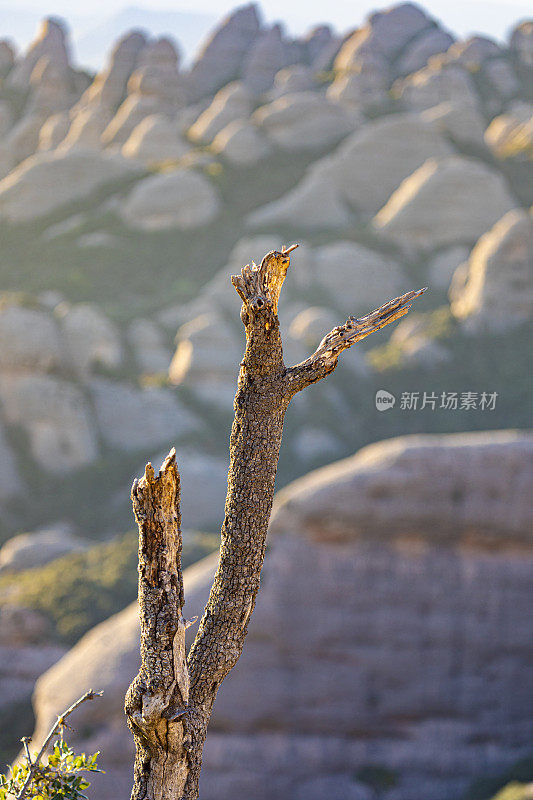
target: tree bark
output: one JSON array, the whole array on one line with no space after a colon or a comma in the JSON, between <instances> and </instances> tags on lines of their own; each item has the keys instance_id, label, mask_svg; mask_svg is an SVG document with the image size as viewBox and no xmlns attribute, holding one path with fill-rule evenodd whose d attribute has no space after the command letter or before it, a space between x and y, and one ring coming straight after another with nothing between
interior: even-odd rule
<instances>
[{"instance_id":1,"label":"tree bark","mask_svg":"<svg viewBox=\"0 0 533 800\"><path fill-rule=\"evenodd\" d=\"M127 691L125 709L129 726L134 736L136 751L132 800L182 798L188 774L187 738L182 717L189 699L189 680L185 650L185 636L186 624L182 614L184 601L181 565L180 482L173 449L156 477L150 463L140 481L135 481L132 490L132 502L139 529L139 604L141 627L141 669Z\"/></svg>"},{"instance_id":2,"label":"tree bark","mask_svg":"<svg viewBox=\"0 0 533 800\"><path fill-rule=\"evenodd\" d=\"M199 628L186 660L183 585L180 561L181 543L179 501L179 479L174 450L169 454L157 478L150 463L142 479L133 486L132 499L139 530L139 595L141 622L141 668L126 695L126 715L135 739L136 751L132 800L197 800L202 756L210 714L220 684L239 659L258 593L285 414L293 394L333 372L340 352L368 335L405 314L421 291L407 293L361 319L352 318L326 335L312 357L290 369L284 366L277 307L293 247L267 253L260 266L248 265L232 281L243 302L240 316L246 331L246 349L241 365L234 406L235 414L230 440L230 463L224 521L222 526L219 564Z\"/></svg>"}]
</instances>

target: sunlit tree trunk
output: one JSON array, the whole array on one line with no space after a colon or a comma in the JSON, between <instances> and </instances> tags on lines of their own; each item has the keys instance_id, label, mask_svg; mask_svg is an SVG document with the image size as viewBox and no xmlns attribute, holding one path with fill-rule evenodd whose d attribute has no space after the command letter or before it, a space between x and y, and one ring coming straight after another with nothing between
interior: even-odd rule
<instances>
[{"instance_id":1,"label":"sunlit tree trunk","mask_svg":"<svg viewBox=\"0 0 533 800\"><path fill-rule=\"evenodd\" d=\"M241 318L246 331L246 349L241 365L234 406L235 414L230 441L230 463L224 521L222 526L219 564L197 634L186 658L183 583L180 558L181 549L179 476L174 450L170 453L157 476L149 463L142 478L133 484L132 499L139 530L139 595L141 626L141 668L126 694L126 715L137 746L131 800L195 800L198 796L202 754L207 727L218 688L239 658L258 593L286 409L295 393L330 374L335 368L340 353L373 332L404 315L421 291L407 293L361 319L351 318L325 336L313 355L303 362L288 369L284 364L277 309L281 289L289 266L292 247L267 254L260 265L247 265L231 280L242 300Z\"/></svg>"}]
</instances>

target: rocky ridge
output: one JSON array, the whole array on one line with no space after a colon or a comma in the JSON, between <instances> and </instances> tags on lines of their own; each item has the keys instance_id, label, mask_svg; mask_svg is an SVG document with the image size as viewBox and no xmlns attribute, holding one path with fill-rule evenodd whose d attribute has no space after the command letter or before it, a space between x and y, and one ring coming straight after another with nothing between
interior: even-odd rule
<instances>
[{"instance_id":1,"label":"rocky ridge","mask_svg":"<svg viewBox=\"0 0 533 800\"><path fill-rule=\"evenodd\" d=\"M2 48L0 99L1 152L0 223L8 244L0 260L0 281L7 292L0 314L0 420L6 429L6 499L23 490L28 457L47 479L96 467L109 458L150 455L171 440L188 452L200 451L208 472L225 457L226 443L217 420L228 422L242 342L237 299L227 277L244 263L291 238L301 241L282 309L287 360L302 360L323 334L318 321L339 322L349 313L363 314L389 296L428 283L428 314L414 345L398 335L388 350L368 358L360 351L339 368L340 387L317 388L322 409L331 409L338 422L324 430L307 400L298 399L298 424L288 421L286 478L343 452L348 419L350 447L363 443L363 430L380 431L379 419L365 420L354 404L384 378L380 364L405 364L424 373L433 358L453 373L456 343L479 340L481 330L521 332L530 319L531 243L528 235L531 104L530 24L520 22L504 44L478 36L459 42L420 6L405 3L371 14L363 26L342 36L323 25L294 40L278 25L265 25L256 6L241 6L218 25L189 68L182 65L177 44L135 30L120 38L98 76L83 75L74 65L66 24L48 19L25 54ZM432 341L433 311L446 309L446 334ZM16 532L18 510L13 511L7 528ZM121 419L113 421L109 409L121 408ZM135 465L123 465L125 482ZM150 419L140 434L139 420Z\"/></svg>"},{"instance_id":2,"label":"rocky ridge","mask_svg":"<svg viewBox=\"0 0 533 800\"><path fill-rule=\"evenodd\" d=\"M228 278L244 264L289 241L299 241L280 310L287 363L305 359L327 331L351 314L362 315L388 298L417 286L430 286L416 314L350 353L327 386L317 385L311 397L297 397L287 417L278 485L375 440L422 430L438 432L530 425L526 399L532 394L529 361L533 267L531 224L533 73L531 22L520 22L500 44L477 35L460 42L419 5L404 3L372 13L363 25L342 35L323 24L294 40L281 25L266 25L257 6L243 6L220 23L189 67L182 64L177 43L133 30L116 43L103 70L96 77L77 70L65 22L48 19L25 54L0 42L0 290L0 500L2 541L22 531L42 531L64 521L85 538L109 539L130 528L129 485L146 461L176 444L183 474L183 509L186 528L219 529L226 485L227 443L237 371L243 348L238 299ZM30 632L47 624L30 610L7 610L6 642L22 614ZM396 396L396 405L384 414L375 407L375 393L383 388ZM494 411L481 409L480 398L490 391L498 397ZM328 775L300 792L328 792ZM403 396L418 395L416 414L401 405ZM456 411L448 410L444 400L453 389L459 398ZM20 697L27 697L34 672L24 677ZM476 395L470 410L460 407L464 393ZM438 399L421 409L425 394Z\"/></svg>"},{"instance_id":3,"label":"rocky ridge","mask_svg":"<svg viewBox=\"0 0 533 800\"><path fill-rule=\"evenodd\" d=\"M407 800L422 793L430 800L460 797L477 774L495 774L529 752L531 731L531 687L521 665L528 652L528 588L531 577L531 507L529 489L533 466L532 436L512 430L477 434L403 437L371 445L353 456L305 476L278 493L270 529L270 541L259 598L242 657L219 691L204 755L202 797L220 800L244 792L259 798L271 796L273 785L279 798L318 798L326 789L333 800L371 800L378 785L384 800ZM96 681L105 689L106 703L83 706L77 726L87 732L77 740L84 748L102 747L107 774L96 782L102 800L126 793L131 779L132 741L123 721L122 696L137 667L139 626L135 604L91 631L37 682L34 700L38 722L34 737L38 742L58 711ZM201 612L216 566L216 556L211 556L185 571L187 615Z\"/></svg>"}]
</instances>

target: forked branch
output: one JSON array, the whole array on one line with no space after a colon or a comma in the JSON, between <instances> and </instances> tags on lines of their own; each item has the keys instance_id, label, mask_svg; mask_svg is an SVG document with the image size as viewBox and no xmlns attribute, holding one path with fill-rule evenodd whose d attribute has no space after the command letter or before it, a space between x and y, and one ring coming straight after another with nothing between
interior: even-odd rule
<instances>
[{"instance_id":1,"label":"forked branch","mask_svg":"<svg viewBox=\"0 0 533 800\"><path fill-rule=\"evenodd\" d=\"M211 712L218 688L240 657L259 588L286 408L295 393L332 372L342 351L405 314L423 290L406 293L359 320L352 317L325 336L313 356L288 370L284 363L277 311L281 291L290 263L290 255L298 245L267 253L260 264L247 265L231 280L242 301L241 316L246 335L246 348L241 365L234 405L235 415L230 438L230 462L224 520L222 526L219 564L199 628L185 663L182 577L180 564L179 479L173 450L156 478L149 464L143 478L133 486L132 497L140 534L139 557L139 592L142 638L142 666L126 697L126 712L136 743L135 782L131 800L194 800L198 799L202 751Z\"/></svg>"}]
</instances>

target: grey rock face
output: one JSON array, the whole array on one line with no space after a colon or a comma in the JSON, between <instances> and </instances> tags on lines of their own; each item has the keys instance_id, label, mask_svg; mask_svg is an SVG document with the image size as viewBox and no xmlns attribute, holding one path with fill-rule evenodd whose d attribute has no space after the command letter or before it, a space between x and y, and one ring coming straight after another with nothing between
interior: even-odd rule
<instances>
[{"instance_id":1,"label":"grey rock face","mask_svg":"<svg viewBox=\"0 0 533 800\"><path fill-rule=\"evenodd\" d=\"M149 43L140 51L136 68L129 78L127 85L127 95L102 134L102 145L123 145L139 123L148 116L159 113L172 117L180 107L185 106L185 93L181 77L178 71L178 55L172 43L167 39L162 38Z\"/></svg>"},{"instance_id":2,"label":"grey rock face","mask_svg":"<svg viewBox=\"0 0 533 800\"><path fill-rule=\"evenodd\" d=\"M527 20L516 26L511 35L510 46L524 66L529 67L533 67L533 21Z\"/></svg>"},{"instance_id":3,"label":"grey rock face","mask_svg":"<svg viewBox=\"0 0 533 800\"><path fill-rule=\"evenodd\" d=\"M0 311L0 370L28 370L45 371L62 366L65 360L65 352L58 325L50 314L41 310L6 304Z\"/></svg>"},{"instance_id":4,"label":"grey rock face","mask_svg":"<svg viewBox=\"0 0 533 800\"><path fill-rule=\"evenodd\" d=\"M25 489L24 484L20 476L16 458L12 448L7 439L5 428L3 424L0 427L0 502L22 494Z\"/></svg>"},{"instance_id":5,"label":"grey rock face","mask_svg":"<svg viewBox=\"0 0 533 800\"><path fill-rule=\"evenodd\" d=\"M454 274L459 267L467 261L469 254L469 248L459 245L448 248L437 253L431 261L429 266L428 275L430 285L442 289L448 289Z\"/></svg>"},{"instance_id":6,"label":"grey rock face","mask_svg":"<svg viewBox=\"0 0 533 800\"><path fill-rule=\"evenodd\" d=\"M282 35L281 26L275 25L269 29L260 33L252 45L243 62L242 73L244 83L256 94L260 94L271 88L276 74L279 70L291 63L290 50Z\"/></svg>"},{"instance_id":7,"label":"grey rock face","mask_svg":"<svg viewBox=\"0 0 533 800\"><path fill-rule=\"evenodd\" d=\"M305 55L305 60L309 65L318 66L323 55L330 50L331 46L337 39L334 35L329 25L319 25L311 30L304 38L301 42L303 46Z\"/></svg>"},{"instance_id":8,"label":"grey rock face","mask_svg":"<svg viewBox=\"0 0 533 800\"><path fill-rule=\"evenodd\" d=\"M274 77L274 83L269 93L269 97L273 99L297 92L303 92L316 89L316 84L313 70L307 66L300 64L281 69Z\"/></svg>"},{"instance_id":9,"label":"grey rock face","mask_svg":"<svg viewBox=\"0 0 533 800\"><path fill-rule=\"evenodd\" d=\"M156 174L144 179L137 184L122 204L120 214L127 226L149 230L163 230L169 228L176 228L180 230L189 230L202 227L210 222L218 216L221 206L216 190L208 178L199 172L191 169L181 169L172 172Z\"/></svg>"},{"instance_id":10,"label":"grey rock face","mask_svg":"<svg viewBox=\"0 0 533 800\"><path fill-rule=\"evenodd\" d=\"M462 65L453 62L449 63L432 59L426 67L403 79L396 81L393 87L394 93L403 107L409 110L423 110L447 101L457 105L469 105L477 107L480 101L472 76Z\"/></svg>"},{"instance_id":11,"label":"grey rock face","mask_svg":"<svg viewBox=\"0 0 533 800\"><path fill-rule=\"evenodd\" d=\"M51 628L49 620L38 611L9 603L3 602L0 611L0 647L4 646L20 647L20 646L43 643L46 637L50 636Z\"/></svg>"},{"instance_id":12,"label":"grey rock face","mask_svg":"<svg viewBox=\"0 0 533 800\"><path fill-rule=\"evenodd\" d=\"M484 148L485 119L478 109L469 105L454 105L449 102L444 102L422 112L421 118L430 123L442 134L448 136L461 147L467 146L473 146L480 150Z\"/></svg>"},{"instance_id":13,"label":"grey rock face","mask_svg":"<svg viewBox=\"0 0 533 800\"><path fill-rule=\"evenodd\" d=\"M72 123L64 145L70 147L88 146L99 149L101 145L101 136L121 103L125 99L128 81L138 62L140 55L147 43L146 37L141 32L133 31L120 39L112 50L107 66L99 73L72 110Z\"/></svg>"},{"instance_id":14,"label":"grey rock face","mask_svg":"<svg viewBox=\"0 0 533 800\"><path fill-rule=\"evenodd\" d=\"M94 379L91 384L96 416L102 437L109 446L124 451L132 451L159 446L195 426L192 415L182 408L171 390L154 387L139 389L125 384L102 379Z\"/></svg>"},{"instance_id":15,"label":"grey rock face","mask_svg":"<svg viewBox=\"0 0 533 800\"><path fill-rule=\"evenodd\" d=\"M36 150L38 145L40 130L46 118L46 113L42 113L37 111L23 115L13 126L9 131L4 143L4 151L8 159L6 174L17 164L32 155Z\"/></svg>"},{"instance_id":16,"label":"grey rock face","mask_svg":"<svg viewBox=\"0 0 533 800\"><path fill-rule=\"evenodd\" d=\"M42 217L62 206L85 197L103 184L130 176L141 171L140 167L116 154L102 153L81 150L76 152L63 153L59 151L38 153L32 156L12 171L8 178L0 182L0 217L12 221L26 221ZM40 126L36 133L38 139Z\"/></svg>"},{"instance_id":17,"label":"grey rock face","mask_svg":"<svg viewBox=\"0 0 533 800\"><path fill-rule=\"evenodd\" d=\"M399 75L405 75L423 67L432 55L445 51L453 41L452 37L437 26L418 5L410 3L403 3L386 10L377 12L369 16L367 24L347 38L340 49L334 64L336 77L329 91L331 95L346 103L352 103L369 110L386 108L390 102L388 92L392 79Z\"/></svg>"},{"instance_id":18,"label":"grey rock face","mask_svg":"<svg viewBox=\"0 0 533 800\"><path fill-rule=\"evenodd\" d=\"M217 406L230 412L236 389L236 379L243 350L243 346L235 330L229 325L221 314L212 311L208 314L201 314L179 328L176 338L177 347L169 368L169 377L172 383L188 387L201 401L209 406Z\"/></svg>"},{"instance_id":19,"label":"grey rock face","mask_svg":"<svg viewBox=\"0 0 533 800\"><path fill-rule=\"evenodd\" d=\"M176 161L189 152L190 147L178 134L178 126L175 120L171 120L165 115L160 113L147 116L136 126L123 146L121 151L124 156L137 159L149 166L153 164L168 161Z\"/></svg>"},{"instance_id":20,"label":"grey rock face","mask_svg":"<svg viewBox=\"0 0 533 800\"><path fill-rule=\"evenodd\" d=\"M192 67L188 76L187 87L191 101L213 93L230 81L238 77L242 63L244 57L259 33L260 25L256 6L251 4L239 8L225 19L214 32L206 43Z\"/></svg>"},{"instance_id":21,"label":"grey rock face","mask_svg":"<svg viewBox=\"0 0 533 800\"><path fill-rule=\"evenodd\" d=\"M520 102L512 105L506 113L495 117L485 131L484 138L485 143L497 159L503 160L509 157L517 157L527 161L528 154L533 146L533 104Z\"/></svg>"},{"instance_id":22,"label":"grey rock face","mask_svg":"<svg viewBox=\"0 0 533 800\"><path fill-rule=\"evenodd\" d=\"M0 614L0 712L5 720L21 716L21 707L25 709L29 706L35 681L43 671L48 669L65 655L66 647L48 644L47 639L48 634L47 620L29 609L3 605ZM26 721L31 726L31 718Z\"/></svg>"},{"instance_id":23,"label":"grey rock face","mask_svg":"<svg viewBox=\"0 0 533 800\"><path fill-rule=\"evenodd\" d=\"M109 369L117 369L123 361L123 350L119 332L115 325L101 312L98 306L88 303L80 303L70 306L60 306L56 314L60 321L69 363L72 369L82 377L87 377L95 366L102 366Z\"/></svg>"},{"instance_id":24,"label":"grey rock face","mask_svg":"<svg viewBox=\"0 0 533 800\"><path fill-rule=\"evenodd\" d=\"M400 57L395 65L395 73L400 76L410 74L424 68L430 57L447 51L454 41L453 37L448 33L439 28L428 28L415 38L413 42L408 45L405 51Z\"/></svg>"},{"instance_id":25,"label":"grey rock face","mask_svg":"<svg viewBox=\"0 0 533 800\"><path fill-rule=\"evenodd\" d=\"M328 795L337 799L372 797L362 781L367 767L378 765L392 776L395 786L383 792L385 800L412 800L420 786L428 800L460 796L473 776L483 770L499 771L527 751L532 731L527 715L533 690L529 678L515 679L528 650L533 511L529 488L533 475L533 438L513 431L487 434L407 437L372 445L354 456L301 478L278 494L271 525L271 545L265 565L261 591L242 657L219 691L205 750L201 793L206 800L228 800L243 793L265 800L275 792L281 800ZM89 632L69 654L39 680L35 696L38 742L55 714L97 679L106 691L106 703L83 706L77 730L92 730L81 742L87 749L101 742L107 773L95 782L100 799L109 800L131 773L132 743L122 720L122 695L137 667L138 623L135 605ZM201 610L217 562L214 556L185 571L187 615Z\"/></svg>"},{"instance_id":26,"label":"grey rock face","mask_svg":"<svg viewBox=\"0 0 533 800\"><path fill-rule=\"evenodd\" d=\"M28 111L46 114L56 113L69 108L74 100L71 77L69 73L48 56L42 56L36 64L30 75L30 85L31 93L27 107Z\"/></svg>"},{"instance_id":27,"label":"grey rock face","mask_svg":"<svg viewBox=\"0 0 533 800\"><path fill-rule=\"evenodd\" d=\"M7 39L0 39L0 75L5 76L9 72L15 63L16 53L13 44Z\"/></svg>"},{"instance_id":28,"label":"grey rock face","mask_svg":"<svg viewBox=\"0 0 533 800\"><path fill-rule=\"evenodd\" d=\"M485 78L497 96L506 102L511 98L518 94L520 89L520 84L514 70L509 61L503 58L492 59L484 65L483 74ZM497 98L494 98L490 104L491 107L497 105Z\"/></svg>"},{"instance_id":29,"label":"grey rock face","mask_svg":"<svg viewBox=\"0 0 533 800\"><path fill-rule=\"evenodd\" d=\"M54 149L63 141L69 130L70 124L70 119L67 111L64 111L50 115L39 131L39 141L38 150L45 151Z\"/></svg>"},{"instance_id":30,"label":"grey rock face","mask_svg":"<svg viewBox=\"0 0 533 800\"><path fill-rule=\"evenodd\" d=\"M10 72L7 81L9 86L19 89L27 89L29 84L31 74L37 63L43 57L49 59L63 74L69 69L69 55L66 38L66 31L62 22L57 19L50 17L43 20L38 35L22 59Z\"/></svg>"},{"instance_id":31,"label":"grey rock face","mask_svg":"<svg viewBox=\"0 0 533 800\"><path fill-rule=\"evenodd\" d=\"M463 272L455 277L451 288L452 312L460 319L467 330L476 331L490 330L495 331L508 330L530 319L533 312L533 220L531 214L521 209L515 209L504 216L477 243Z\"/></svg>"},{"instance_id":32,"label":"grey rock face","mask_svg":"<svg viewBox=\"0 0 533 800\"><path fill-rule=\"evenodd\" d=\"M251 166L266 158L271 153L272 147L269 141L256 126L246 121L235 120L220 131L212 142L212 150L228 162L236 166Z\"/></svg>"},{"instance_id":33,"label":"grey rock face","mask_svg":"<svg viewBox=\"0 0 533 800\"><path fill-rule=\"evenodd\" d=\"M326 147L335 144L346 135L354 130L357 124L348 112L340 105L329 101L323 96L311 91L287 94L256 110L251 118L270 138L280 148L293 151Z\"/></svg>"},{"instance_id":34,"label":"grey rock face","mask_svg":"<svg viewBox=\"0 0 533 800\"><path fill-rule=\"evenodd\" d=\"M353 242L341 240L315 250L316 274L317 282L324 294L331 296L333 305L346 315L356 315L368 312L380 305L382 296L394 297L406 290L406 280L400 267L394 260Z\"/></svg>"},{"instance_id":35,"label":"grey rock face","mask_svg":"<svg viewBox=\"0 0 533 800\"><path fill-rule=\"evenodd\" d=\"M128 331L128 339L133 350L138 368L143 373L159 373L167 371L171 360L171 354L161 330L152 320L141 318L133 321L130 325Z\"/></svg>"},{"instance_id":36,"label":"grey rock face","mask_svg":"<svg viewBox=\"0 0 533 800\"><path fill-rule=\"evenodd\" d=\"M0 571L18 571L43 565L55 559L72 552L78 552L86 549L86 543L78 537L73 535L71 527L68 523L58 523L52 527L29 533L20 534L8 540L0 550Z\"/></svg>"},{"instance_id":37,"label":"grey rock face","mask_svg":"<svg viewBox=\"0 0 533 800\"><path fill-rule=\"evenodd\" d=\"M341 143L333 153L313 163L297 186L280 199L256 210L247 219L251 227L289 223L302 228L348 226L351 218L347 208L348 204L366 213L378 210L402 180L431 156L444 156L451 152L450 146L429 124L412 114L397 114L367 123Z\"/></svg>"},{"instance_id":38,"label":"grey rock face","mask_svg":"<svg viewBox=\"0 0 533 800\"><path fill-rule=\"evenodd\" d=\"M382 52L389 56L395 56L415 37L431 25L430 20L423 10L416 4L407 2L399 4L385 11L379 11L369 16L369 22L376 44Z\"/></svg>"},{"instance_id":39,"label":"grey rock face","mask_svg":"<svg viewBox=\"0 0 533 800\"><path fill-rule=\"evenodd\" d=\"M444 159L430 159L400 185L373 220L374 229L384 238L408 252L429 251L445 246L473 243L505 213L517 205L502 176L478 161L459 156L452 156Z\"/></svg>"},{"instance_id":40,"label":"grey rock face","mask_svg":"<svg viewBox=\"0 0 533 800\"><path fill-rule=\"evenodd\" d=\"M243 120L248 118L252 110L253 104L253 97L249 88L241 81L235 81L228 84L216 94L211 103L199 116L188 132L188 136L192 141L205 144L211 142L219 132L225 128L228 124L236 120Z\"/></svg>"},{"instance_id":41,"label":"grey rock face","mask_svg":"<svg viewBox=\"0 0 533 800\"><path fill-rule=\"evenodd\" d=\"M91 463L95 460L98 450L97 439L91 411L81 390L75 384L47 375L31 374L1 373L0 378L0 396L7 423L20 425L28 433L31 454L39 466L47 472L61 474Z\"/></svg>"}]
</instances>

